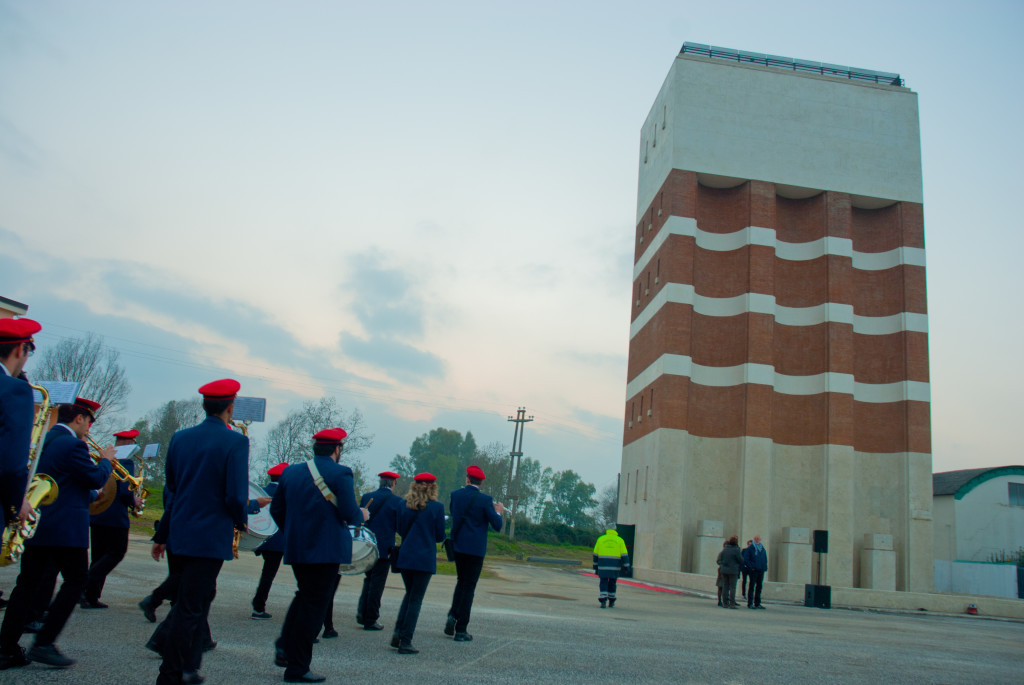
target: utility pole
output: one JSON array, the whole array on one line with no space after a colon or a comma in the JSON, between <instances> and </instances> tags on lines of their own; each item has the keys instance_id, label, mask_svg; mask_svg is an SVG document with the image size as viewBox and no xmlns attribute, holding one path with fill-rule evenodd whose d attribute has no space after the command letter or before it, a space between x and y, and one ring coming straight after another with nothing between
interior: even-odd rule
<instances>
[{"instance_id":1,"label":"utility pole","mask_svg":"<svg viewBox=\"0 0 1024 685\"><path fill-rule=\"evenodd\" d=\"M524 407L519 407L515 418L509 416L507 421L515 423L514 435L510 455L510 463L509 474L506 487L506 500L511 504L508 540L514 540L515 520L518 501L520 497L519 467L522 455L522 441L525 430L525 424L534 420L533 416L526 417L526 411Z\"/></svg>"}]
</instances>

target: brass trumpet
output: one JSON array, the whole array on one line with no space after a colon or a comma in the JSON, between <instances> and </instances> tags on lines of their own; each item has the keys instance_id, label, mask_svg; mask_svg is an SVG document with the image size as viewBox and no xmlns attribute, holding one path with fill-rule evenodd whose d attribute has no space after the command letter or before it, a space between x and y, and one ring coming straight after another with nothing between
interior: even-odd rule
<instances>
[{"instance_id":1,"label":"brass trumpet","mask_svg":"<svg viewBox=\"0 0 1024 685\"><path fill-rule=\"evenodd\" d=\"M34 389L40 392L42 400L32 428L28 463L29 467L29 483L25 497L32 509L25 521L14 521L4 529L0 551L0 566L5 566L18 561L24 550L24 542L34 535L41 515L39 508L53 503L58 496L58 486L50 476L36 473L43 440L43 432L49 419L49 396L47 390L41 386L31 385Z\"/></svg>"},{"instance_id":2,"label":"brass trumpet","mask_svg":"<svg viewBox=\"0 0 1024 685\"><path fill-rule=\"evenodd\" d=\"M142 478L132 476L124 466L116 459L112 459L111 463L113 467L112 474L116 480L128 483L131 489L137 493L142 489ZM86 435L85 440L93 450L90 455L96 463L100 463L103 459L100 455L102 449L90 436Z\"/></svg>"}]
</instances>

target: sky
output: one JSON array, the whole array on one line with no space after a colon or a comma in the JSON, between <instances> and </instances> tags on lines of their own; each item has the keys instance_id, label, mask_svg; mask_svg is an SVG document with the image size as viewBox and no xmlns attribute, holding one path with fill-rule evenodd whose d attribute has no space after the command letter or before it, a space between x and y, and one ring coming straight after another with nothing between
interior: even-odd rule
<instances>
[{"instance_id":1,"label":"sky","mask_svg":"<svg viewBox=\"0 0 1024 685\"><path fill-rule=\"evenodd\" d=\"M128 424L170 399L188 398L207 380L228 376L241 380L243 395L267 398L267 422L250 430L256 440L300 403L327 395L363 413L375 444L362 458L374 472L435 426L472 432L478 444L511 443L517 407L534 417L524 433L523 453L556 470L573 469L600 490L615 483L621 457L640 127L683 41L900 73L919 97L927 250L934 471L1024 463L1013 427L1021 408L1020 321L1011 297L1023 290L1021 214L1014 212L1024 150L1021 131L1024 4L1016 1L823 3L555 2L349 2L0 0L0 295L29 305L29 316L44 324L40 348L93 330L120 353L133 387L124 419Z\"/></svg>"}]
</instances>

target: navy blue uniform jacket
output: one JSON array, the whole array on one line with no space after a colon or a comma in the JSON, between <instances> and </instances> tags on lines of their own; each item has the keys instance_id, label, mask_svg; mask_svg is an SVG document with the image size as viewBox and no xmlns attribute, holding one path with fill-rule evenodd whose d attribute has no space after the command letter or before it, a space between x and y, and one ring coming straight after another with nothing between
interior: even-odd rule
<instances>
[{"instance_id":1,"label":"navy blue uniform jacket","mask_svg":"<svg viewBox=\"0 0 1024 685\"><path fill-rule=\"evenodd\" d=\"M487 543L487 527L489 523L496 531L500 531L502 526L502 518L494 509L492 497L479 491L477 487L468 485L451 493L449 509L451 514L453 531L464 520L454 540L454 551L458 553L482 557L486 555Z\"/></svg>"},{"instance_id":2,"label":"navy blue uniform jacket","mask_svg":"<svg viewBox=\"0 0 1024 685\"><path fill-rule=\"evenodd\" d=\"M436 574L437 544L445 539L445 518L443 505L436 501L429 501L426 508L417 515L415 511L406 507L402 499L403 505L398 528L399 532L410 528L403 538L399 549L398 568L404 570L424 571Z\"/></svg>"},{"instance_id":3,"label":"navy blue uniform jacket","mask_svg":"<svg viewBox=\"0 0 1024 685\"><path fill-rule=\"evenodd\" d=\"M258 554L265 551L271 552L284 553L284 532L280 530L261 544L254 553ZM278 488L278 482L271 482L264 487L267 494L273 498Z\"/></svg>"},{"instance_id":4,"label":"navy blue uniform jacket","mask_svg":"<svg viewBox=\"0 0 1024 685\"><path fill-rule=\"evenodd\" d=\"M36 472L48 474L58 485L58 497L54 503L41 509L41 517L34 536L27 541L26 545L84 548L89 547L89 514L88 507L93 498L91 491L103 487L112 471L112 464L105 459L97 465L90 456L87 444L72 433L70 429L61 424L56 424L46 436Z\"/></svg>"},{"instance_id":5,"label":"navy blue uniform jacket","mask_svg":"<svg viewBox=\"0 0 1024 685\"><path fill-rule=\"evenodd\" d=\"M231 430L218 417L208 417L195 427L177 431L170 441L166 463L164 497L165 511L155 540L164 544L177 555L228 560L232 559L232 545L234 528L245 528L247 521L246 506L248 498L248 463L249 441L245 436Z\"/></svg>"},{"instance_id":6,"label":"navy blue uniform jacket","mask_svg":"<svg viewBox=\"0 0 1024 685\"><path fill-rule=\"evenodd\" d=\"M271 515L285 535L284 564L334 564L351 563L352 539L348 525L359 525L362 521L362 514L355 500L353 473L349 467L335 463L329 456L316 456L313 461L331 492L337 505L327 500L316 486L307 463L294 464L284 469L271 504Z\"/></svg>"},{"instance_id":7,"label":"navy blue uniform jacket","mask_svg":"<svg viewBox=\"0 0 1024 685\"><path fill-rule=\"evenodd\" d=\"M407 508L404 498L394 495L389 488L381 488L370 493L363 495L359 505L370 509L372 519L364 525L371 530L376 537L378 550L380 559L386 559L395 541L398 519L403 509ZM368 505L372 499L372 505Z\"/></svg>"},{"instance_id":8,"label":"navy blue uniform jacket","mask_svg":"<svg viewBox=\"0 0 1024 685\"><path fill-rule=\"evenodd\" d=\"M16 519L25 494L28 477L28 457L34 413L32 390L28 383L20 379L12 377L0 370L0 506L4 527Z\"/></svg>"},{"instance_id":9,"label":"navy blue uniform jacket","mask_svg":"<svg viewBox=\"0 0 1024 685\"><path fill-rule=\"evenodd\" d=\"M117 485L117 491L114 500L106 510L99 514L91 516L90 524L101 526L124 529L130 529L129 511L134 508L134 493L127 482L119 481ZM130 475L134 476L134 461L130 459L122 459L118 462L128 471Z\"/></svg>"}]
</instances>

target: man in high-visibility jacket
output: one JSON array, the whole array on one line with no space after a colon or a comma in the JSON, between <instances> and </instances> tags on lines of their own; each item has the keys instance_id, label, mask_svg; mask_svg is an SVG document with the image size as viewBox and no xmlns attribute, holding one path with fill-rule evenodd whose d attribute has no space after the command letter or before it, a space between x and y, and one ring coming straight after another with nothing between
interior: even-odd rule
<instances>
[{"instance_id":1,"label":"man in high-visibility jacket","mask_svg":"<svg viewBox=\"0 0 1024 685\"><path fill-rule=\"evenodd\" d=\"M609 527L604 535L598 537L593 552L593 569L598 574L600 595L599 599L601 608L614 606L616 599L616 590L617 580L621 570L629 568L629 560L627 550L624 542L613 527Z\"/></svg>"}]
</instances>

